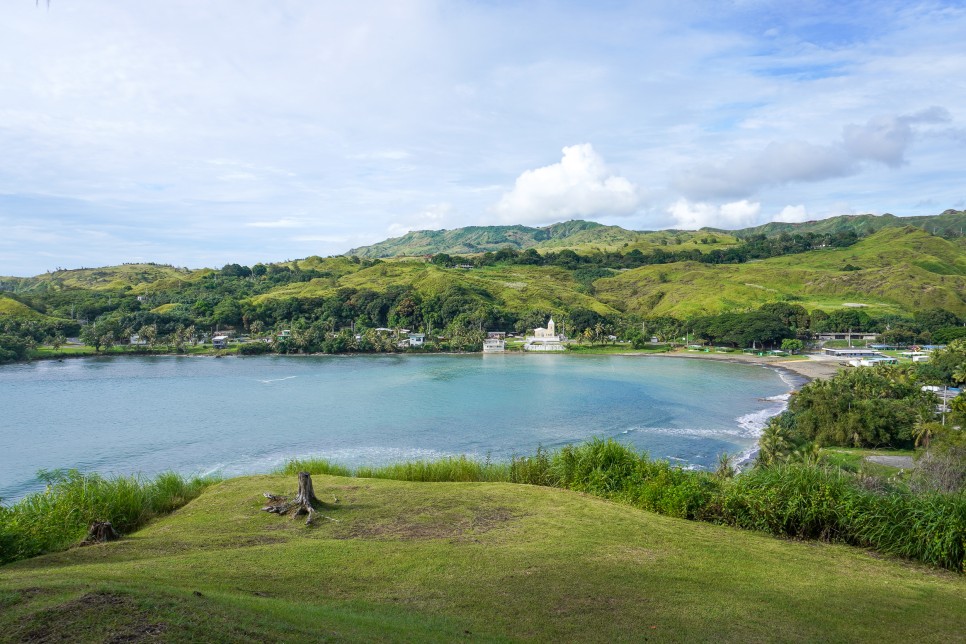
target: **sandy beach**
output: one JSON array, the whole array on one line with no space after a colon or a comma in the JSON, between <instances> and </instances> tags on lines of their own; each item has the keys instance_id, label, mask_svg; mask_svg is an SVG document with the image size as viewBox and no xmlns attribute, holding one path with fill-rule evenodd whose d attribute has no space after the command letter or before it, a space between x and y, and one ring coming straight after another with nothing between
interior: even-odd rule
<instances>
[{"instance_id":1,"label":"sandy beach","mask_svg":"<svg viewBox=\"0 0 966 644\"><path fill-rule=\"evenodd\" d=\"M828 359L820 355L807 355L805 359L799 358L790 360L786 357L774 356L760 356L737 353L712 353L681 351L676 352L648 354L650 356L683 359L714 360L746 364L765 365L790 371L808 380L831 377L843 366L840 360L834 359Z\"/></svg>"}]
</instances>

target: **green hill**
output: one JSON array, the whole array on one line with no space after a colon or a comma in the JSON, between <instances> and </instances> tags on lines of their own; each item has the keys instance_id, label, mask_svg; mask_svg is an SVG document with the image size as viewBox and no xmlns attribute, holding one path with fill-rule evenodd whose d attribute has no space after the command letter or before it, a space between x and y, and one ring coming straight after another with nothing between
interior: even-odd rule
<instances>
[{"instance_id":1,"label":"green hill","mask_svg":"<svg viewBox=\"0 0 966 644\"><path fill-rule=\"evenodd\" d=\"M508 247L518 250L530 248L559 251L565 249L584 252L620 250L625 253L636 248L645 251L661 246L681 250L695 248L704 251L723 248L738 243L736 237L726 232L676 231L633 231L619 227L578 220L559 223L543 228L534 228L523 226L473 226L449 230L427 231L416 231L369 246L352 249L345 255L368 258L415 257L440 253L460 255L470 255L495 251Z\"/></svg>"},{"instance_id":2,"label":"green hill","mask_svg":"<svg viewBox=\"0 0 966 644\"><path fill-rule=\"evenodd\" d=\"M561 268L518 265L495 266L471 270L442 268L419 260L403 260L390 262L384 262L333 278L318 278L311 281L286 285L251 299L256 304L271 300L333 296L339 288L369 289L381 292L395 286L410 286L426 300L455 291L483 306L492 305L520 312L528 310L566 311L576 307L591 309L603 314L616 313L615 309L599 301L585 292L586 288L575 280L572 273Z\"/></svg>"},{"instance_id":3,"label":"green hill","mask_svg":"<svg viewBox=\"0 0 966 644\"><path fill-rule=\"evenodd\" d=\"M794 301L808 308L835 308L850 304L861 304L883 311L911 311L938 306L961 314L966 313L966 257L958 245L915 228L887 228L847 248L816 251L733 265L713 265L690 262L646 267L623 272L614 277L598 280L594 285L597 297L603 302L627 312L677 315L747 309L772 301ZM843 270L848 265L860 270Z\"/></svg>"},{"instance_id":4,"label":"green hill","mask_svg":"<svg viewBox=\"0 0 966 644\"><path fill-rule=\"evenodd\" d=\"M14 289L18 292L35 292L44 290L65 288L99 290L131 290L136 293L152 284L157 288L169 288L187 280L195 279L209 270L194 271L158 264L125 264L116 266L55 271L29 278L18 279Z\"/></svg>"},{"instance_id":5,"label":"green hill","mask_svg":"<svg viewBox=\"0 0 966 644\"><path fill-rule=\"evenodd\" d=\"M570 221L539 228L518 225L508 226L473 226L449 230L433 230L412 231L400 237L389 239L373 245L352 249L346 255L370 258L380 258L402 256L419 256L438 253L459 254L472 254L498 250L507 246L520 250L532 247L544 241L570 237L577 233L591 229L604 228L601 224L587 221Z\"/></svg>"},{"instance_id":6,"label":"green hill","mask_svg":"<svg viewBox=\"0 0 966 644\"><path fill-rule=\"evenodd\" d=\"M659 516L578 493L523 485L484 483L425 483L315 476L318 497L339 503L312 526L262 512L264 490L292 493L295 477L262 476L230 480L211 488L187 506L120 541L36 558L0 567L0 628L6 641L453 641L457 639L555 641L958 641L966 628L966 581L962 576L870 554L861 549L815 542L786 541L750 532Z\"/></svg>"},{"instance_id":7,"label":"green hill","mask_svg":"<svg viewBox=\"0 0 966 644\"><path fill-rule=\"evenodd\" d=\"M898 217L891 215L847 215L800 223L773 222L759 226L734 231L707 227L698 231L665 230L661 231L637 231L580 220L564 222L541 228L522 226L473 226L448 230L416 231L372 245L351 249L346 255L367 258L416 257L441 253L461 255L472 255L508 247L518 250L533 248L540 250L555 250L570 249L581 252L622 250L626 252L637 248L645 252L659 246L665 246L675 250L694 248L704 251L735 245L741 239L761 234L771 237L784 233L799 233L832 234L850 230L864 237L885 228L916 227L950 239L962 238L966 225L966 211L948 210L937 216ZM708 245L709 237L715 237L714 244Z\"/></svg>"},{"instance_id":8,"label":"green hill","mask_svg":"<svg viewBox=\"0 0 966 644\"><path fill-rule=\"evenodd\" d=\"M913 226L943 237L952 238L962 237L966 228L966 211L958 211L949 209L939 215L929 216L898 217L889 213L879 216L869 214L859 215L844 215L820 220L796 223L773 222L758 226L735 231L707 228L706 230L733 234L741 238L759 234L773 236L785 233L813 233L820 234L833 233L851 230L860 235L867 235L885 228Z\"/></svg>"},{"instance_id":9,"label":"green hill","mask_svg":"<svg viewBox=\"0 0 966 644\"><path fill-rule=\"evenodd\" d=\"M8 297L0 295L0 316L6 316L23 319L34 320L46 320L51 318L18 301Z\"/></svg>"},{"instance_id":10,"label":"green hill","mask_svg":"<svg viewBox=\"0 0 966 644\"><path fill-rule=\"evenodd\" d=\"M443 268L421 260L395 260L364 268L343 258L345 271L337 271L331 277L283 286L254 298L255 303L278 299L330 296L343 287L383 291L394 286L411 286L426 299L460 288L484 306L490 304L518 312L529 310L566 311L575 307L588 308L604 314L619 311L644 315L686 315L750 309L771 301L795 301L809 308L833 309L849 305L865 305L879 312L913 311L937 306L961 314L966 313L966 258L961 245L910 227L885 229L847 248L819 250L740 264L710 264L686 262L646 266L624 271L604 270L609 275L588 283L577 282L575 272L547 266L500 265L471 270Z\"/></svg>"}]
</instances>

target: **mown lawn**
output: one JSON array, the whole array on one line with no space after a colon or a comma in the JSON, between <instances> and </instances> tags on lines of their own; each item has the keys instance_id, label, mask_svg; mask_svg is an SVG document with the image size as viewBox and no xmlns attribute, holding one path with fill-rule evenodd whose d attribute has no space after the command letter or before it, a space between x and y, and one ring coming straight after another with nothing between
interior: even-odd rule
<instances>
[{"instance_id":1,"label":"mown lawn","mask_svg":"<svg viewBox=\"0 0 966 644\"><path fill-rule=\"evenodd\" d=\"M264 491L294 493L293 476L262 476L229 480L206 490L197 500L122 541L47 556L0 567L0 639L89 641L149 639L223 641L299 641L340 640L451 641L455 639L569 641L956 641L966 630L966 580L960 575L869 554L860 549L819 543L786 541L750 532L668 518L564 490L498 483L423 483L315 476L317 496L333 505L314 526L261 512Z\"/></svg>"}]
</instances>

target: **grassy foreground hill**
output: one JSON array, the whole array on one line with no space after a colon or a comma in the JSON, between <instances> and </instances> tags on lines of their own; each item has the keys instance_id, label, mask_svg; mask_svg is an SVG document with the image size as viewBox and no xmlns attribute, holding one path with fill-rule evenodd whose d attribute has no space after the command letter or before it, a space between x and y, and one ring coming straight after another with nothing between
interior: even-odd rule
<instances>
[{"instance_id":1,"label":"grassy foreground hill","mask_svg":"<svg viewBox=\"0 0 966 644\"><path fill-rule=\"evenodd\" d=\"M293 492L294 476L262 476L233 479L210 488L187 506L120 541L27 560L0 569L0 639L12 641L135 641L157 639L180 641L451 641L457 639L567 641L956 641L966 629L966 580L961 576L869 554L851 547L780 540L753 533L659 516L592 497L558 489L494 483L425 483L315 476L316 492L324 502L338 496L339 503L312 527L260 511L263 491Z\"/></svg>"}]
</instances>

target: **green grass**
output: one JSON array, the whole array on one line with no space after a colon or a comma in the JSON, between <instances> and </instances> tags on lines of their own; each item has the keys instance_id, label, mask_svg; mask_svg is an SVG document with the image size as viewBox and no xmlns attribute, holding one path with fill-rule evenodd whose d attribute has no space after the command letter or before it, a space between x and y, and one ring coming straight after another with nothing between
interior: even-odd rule
<instances>
[{"instance_id":1,"label":"green grass","mask_svg":"<svg viewBox=\"0 0 966 644\"><path fill-rule=\"evenodd\" d=\"M916 229L890 228L862 240L849 248L822 250L735 265L712 265L689 262L637 268L594 283L596 295L603 302L625 311L643 314L666 314L679 315L730 310L747 310L768 302L785 301L800 304L807 309L833 310L855 302L868 306L871 313L893 313L939 307L966 314L966 257L956 244ZM844 272L839 269L848 262L859 266L864 270Z\"/></svg>"},{"instance_id":2,"label":"green grass","mask_svg":"<svg viewBox=\"0 0 966 644\"><path fill-rule=\"evenodd\" d=\"M364 467L353 472L326 461L294 461L280 471L291 474L301 471L423 482L506 482L545 485L589 493L671 516L763 530L777 536L826 539L875 548L881 552L894 553L961 572L966 560L966 495L913 494L888 478L898 470L860 461L867 454L826 451L824 466L755 469L733 479L673 467L666 461L651 461L647 455L614 441L593 440L584 444L568 446L551 453L539 450L532 457L516 457L509 463L478 462L463 456L395 464L378 468ZM921 516L928 526L922 529L911 517ZM869 477L878 477L874 492L869 489ZM870 530L880 530L885 525L889 531L870 537Z\"/></svg>"},{"instance_id":3,"label":"green grass","mask_svg":"<svg viewBox=\"0 0 966 644\"><path fill-rule=\"evenodd\" d=\"M0 568L0 629L9 640L98 641L157 637L173 641L452 641L458 639L556 641L904 641L945 642L959 639L966 625L966 580L960 576L870 555L863 550L817 542L782 541L757 533L660 516L571 491L500 483L419 483L316 475L318 497L340 499L322 512L339 522L319 520L312 527L261 511L263 491L294 493L292 475L237 478L208 488L198 499L121 541L28 560Z\"/></svg>"},{"instance_id":4,"label":"green grass","mask_svg":"<svg viewBox=\"0 0 966 644\"><path fill-rule=\"evenodd\" d=\"M868 461L866 456L915 456L915 450L828 447L822 449L821 455L824 462L847 471L859 473L866 475L887 478L898 474L903 471L899 468Z\"/></svg>"},{"instance_id":5,"label":"green grass","mask_svg":"<svg viewBox=\"0 0 966 644\"><path fill-rule=\"evenodd\" d=\"M9 297L0 295L0 316L7 316L15 318L40 321L43 320L51 321L56 319L45 315L22 303Z\"/></svg>"},{"instance_id":6,"label":"green grass","mask_svg":"<svg viewBox=\"0 0 966 644\"><path fill-rule=\"evenodd\" d=\"M116 266L67 270L60 270L39 275L24 281L20 288L27 291L42 288L77 288L99 290L119 290L131 287L135 293L146 292L150 286L169 288L188 280L197 280L211 269L191 270L183 270L170 266L154 264L125 264Z\"/></svg>"}]
</instances>

